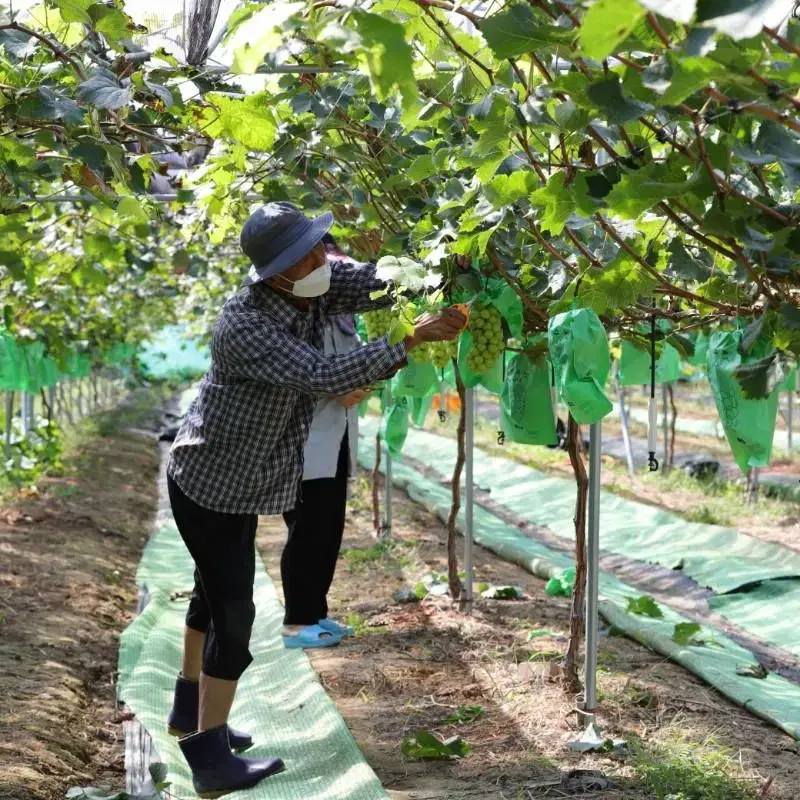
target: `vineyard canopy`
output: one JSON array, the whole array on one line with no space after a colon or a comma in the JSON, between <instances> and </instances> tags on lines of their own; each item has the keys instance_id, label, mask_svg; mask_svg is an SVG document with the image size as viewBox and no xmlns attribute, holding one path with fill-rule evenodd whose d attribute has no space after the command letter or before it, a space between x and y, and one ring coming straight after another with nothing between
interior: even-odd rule
<instances>
[{"instance_id":1,"label":"vineyard canopy","mask_svg":"<svg viewBox=\"0 0 800 800\"><path fill-rule=\"evenodd\" d=\"M237 245L238 229L257 198L293 200L309 210L331 209L337 217L336 236L358 257L409 253L443 275L443 296L478 294L490 278L505 281L523 302L523 338L545 330L550 317L578 306L594 310L607 330L633 334L653 313L673 323L670 344L690 356L689 332L730 327L734 316L753 321L749 337L767 335L776 350L748 368L743 388L750 397L765 397L781 378L786 358L800 354L798 291L800 151L798 105L800 28L790 1L612 2L451 3L447 0L383 0L360 3L196 3L186 19L160 6L159 18L142 13L143 5L47 0L43 4L6 6L0 21L0 236L0 293L5 329L20 343L39 341L52 358L103 351L116 342L137 343L179 318L206 335L224 297L241 282L245 266ZM147 199L148 190L164 195L166 187L176 199L168 203Z\"/></svg>"}]
</instances>

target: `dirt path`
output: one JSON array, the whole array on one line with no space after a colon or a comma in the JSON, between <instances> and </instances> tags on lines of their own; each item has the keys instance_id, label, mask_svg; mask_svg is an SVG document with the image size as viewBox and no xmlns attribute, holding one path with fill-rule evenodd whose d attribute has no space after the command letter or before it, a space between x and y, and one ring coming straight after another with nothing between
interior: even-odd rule
<instances>
[{"instance_id":1,"label":"dirt path","mask_svg":"<svg viewBox=\"0 0 800 800\"><path fill-rule=\"evenodd\" d=\"M63 477L49 477L38 482L38 493L10 496L0 506L0 797L4 800L61 800L72 785L124 787L122 726L115 715L115 676L120 633L135 612L135 571L155 507L158 448L154 439L112 428L110 415L99 427L87 421L72 437L64 462ZM135 410L113 418L143 424L144 417Z\"/></svg>"},{"instance_id":2,"label":"dirt path","mask_svg":"<svg viewBox=\"0 0 800 800\"><path fill-rule=\"evenodd\" d=\"M392 599L396 590L414 585L430 572L442 572L446 566L443 526L401 493L395 492L394 519L395 543L389 548L374 545L366 481L362 482L351 503L346 542L333 591L333 611L356 626L358 635L334 650L311 651L312 660L369 761L395 800L486 800L581 797L614 800L643 800L693 788L685 797L736 800L750 796L741 786L757 790L771 781L766 797L794 800L798 778L797 743L731 704L684 670L624 638L604 636L601 643L599 684L604 734L632 741L638 735L647 743L640 756L578 755L566 750L566 743L577 734L572 704L553 679L565 643L569 601L545 596L541 580L477 547L476 580L524 587L525 601L479 601L473 619L455 614L446 598L430 598L419 604L399 604ZM399 750L404 737L426 729L444 737L461 734L472 750L466 759L450 762L412 761ZM263 520L259 540L271 577L279 583L278 561L285 531L279 519ZM445 722L452 713L478 706L481 715L473 722ZM731 783L728 774L743 782Z\"/></svg>"}]
</instances>

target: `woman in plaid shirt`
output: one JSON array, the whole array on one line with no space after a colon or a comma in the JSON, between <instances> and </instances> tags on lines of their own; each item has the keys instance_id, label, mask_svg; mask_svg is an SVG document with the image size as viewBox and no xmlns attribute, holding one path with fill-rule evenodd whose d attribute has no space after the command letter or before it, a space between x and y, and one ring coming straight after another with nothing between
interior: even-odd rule
<instances>
[{"instance_id":1,"label":"woman in plaid shirt","mask_svg":"<svg viewBox=\"0 0 800 800\"><path fill-rule=\"evenodd\" d=\"M375 266L327 259L322 239L334 222L330 213L311 220L290 203L280 202L263 206L244 223L240 245L252 262L245 286L225 303L212 335L212 364L175 440L166 471L174 520L195 563L195 585L186 619L183 660L169 723L193 772L194 786L202 798L254 785L285 766L279 758L248 760L234 754L252 745L250 737L227 727L238 679L252 660L248 647L254 617L253 592L257 515L286 513L295 507L303 473L303 450L318 395L344 395L390 375L405 363L408 352L422 342L455 339L466 321L455 308L420 318L413 334L394 346L382 338L344 355L323 355L323 333L329 315L360 312L376 305L369 295L385 285L375 277Z\"/></svg>"}]
</instances>

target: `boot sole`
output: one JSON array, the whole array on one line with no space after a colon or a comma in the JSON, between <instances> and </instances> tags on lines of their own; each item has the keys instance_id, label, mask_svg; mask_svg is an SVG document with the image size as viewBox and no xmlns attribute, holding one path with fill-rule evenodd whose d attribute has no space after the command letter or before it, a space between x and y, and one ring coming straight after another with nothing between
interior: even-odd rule
<instances>
[{"instance_id":1,"label":"boot sole","mask_svg":"<svg viewBox=\"0 0 800 800\"><path fill-rule=\"evenodd\" d=\"M268 778L283 772L286 768L283 763L280 768L271 773L250 784L227 789L202 792L197 792L198 797L202 800L215 800L228 794L252 788Z\"/></svg>"},{"instance_id":2,"label":"boot sole","mask_svg":"<svg viewBox=\"0 0 800 800\"><path fill-rule=\"evenodd\" d=\"M190 732L183 731L173 727L174 726L168 726L167 731L169 735L177 738L181 738L189 734ZM252 742L251 744L244 747L235 748L231 748L233 752L237 753L241 753L245 752L253 746Z\"/></svg>"}]
</instances>

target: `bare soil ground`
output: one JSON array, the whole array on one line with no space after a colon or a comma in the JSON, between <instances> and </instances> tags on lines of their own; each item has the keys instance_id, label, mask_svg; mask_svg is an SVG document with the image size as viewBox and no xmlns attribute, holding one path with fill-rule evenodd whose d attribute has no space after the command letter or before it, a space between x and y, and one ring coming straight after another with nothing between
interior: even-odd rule
<instances>
[{"instance_id":1,"label":"bare soil ground","mask_svg":"<svg viewBox=\"0 0 800 800\"><path fill-rule=\"evenodd\" d=\"M395 800L512 800L534 798L602 798L606 800L640 800L671 795L685 800L736 800L757 795L788 800L797 798L799 744L730 703L686 671L626 638L603 636L600 653L601 726L605 735L634 742L641 736L644 750L637 755L578 755L565 747L578 732L573 698L566 696L556 678L568 628L568 599L546 597L541 581L478 547L475 554L476 580L523 587L524 601L479 600L471 619L455 612L447 598L429 598L418 604L395 603L394 592L447 569L444 526L398 491L394 496L394 541L389 547L377 546L372 535L368 485L363 478L351 502L344 548L332 594L332 612L356 625L357 635L336 648L308 653L368 760ZM414 761L400 753L403 739L425 729L445 738L459 734L471 748L467 758L450 761ZM286 530L279 518L264 518L258 540L270 574L279 585L279 558ZM474 721L447 722L460 709L481 709Z\"/></svg>"},{"instance_id":2,"label":"bare soil ground","mask_svg":"<svg viewBox=\"0 0 800 800\"><path fill-rule=\"evenodd\" d=\"M7 493L0 507L0 797L4 800L60 800L72 785L124 786L122 726L115 712L115 680L119 635L134 614L136 597L134 575L155 507L159 450L154 439L105 427L105 437L89 422L73 434L64 461L63 477L47 477L37 482L38 492Z\"/></svg>"}]
</instances>

